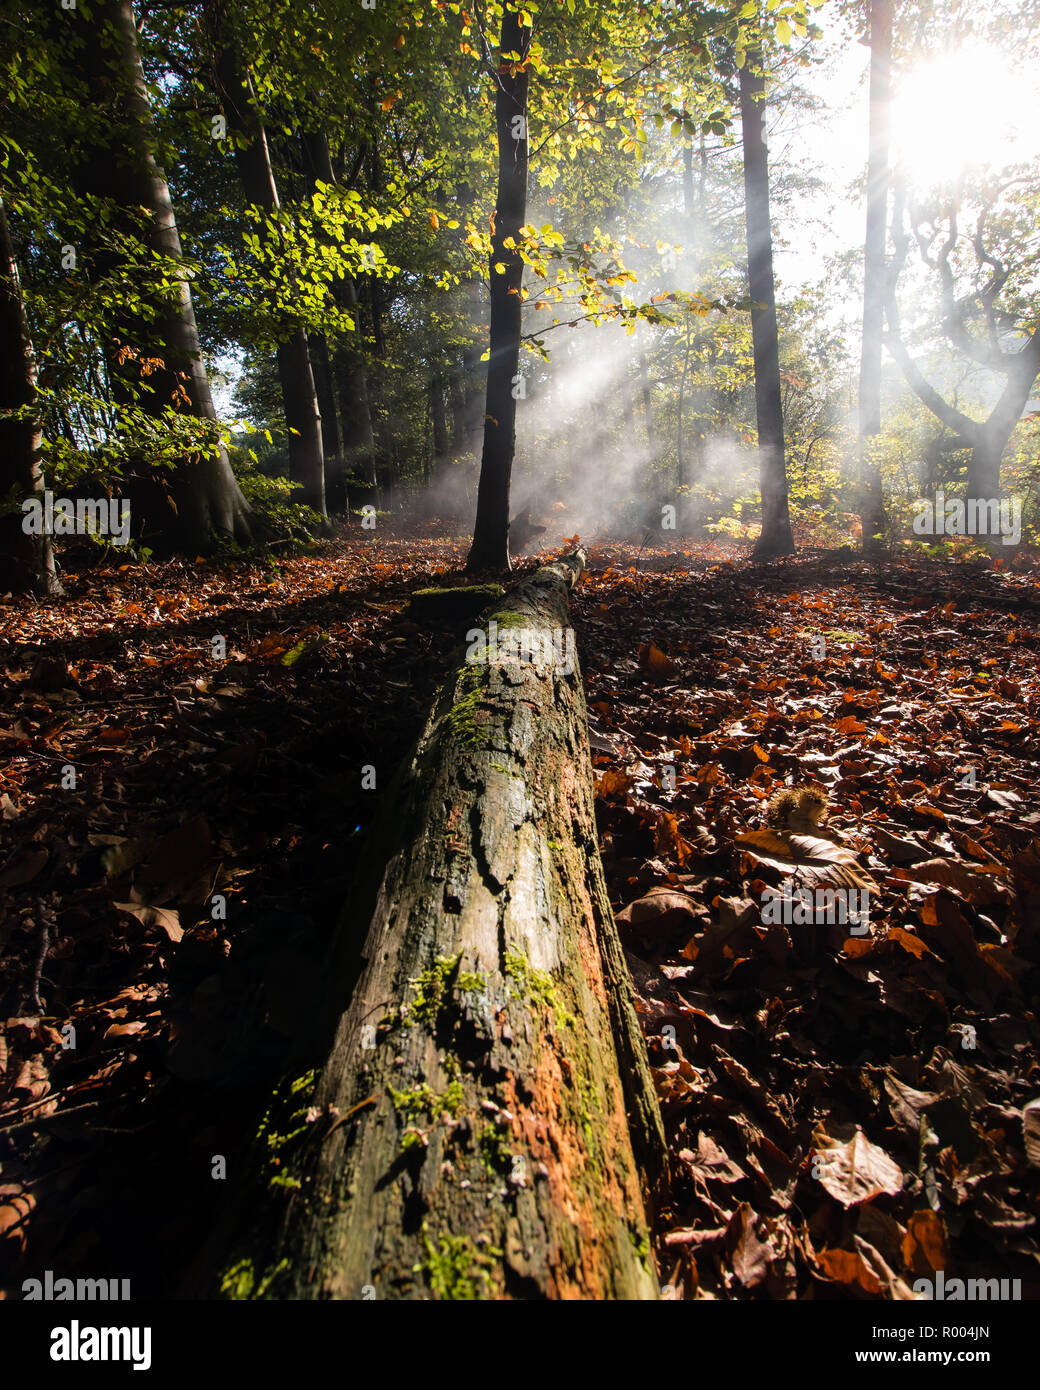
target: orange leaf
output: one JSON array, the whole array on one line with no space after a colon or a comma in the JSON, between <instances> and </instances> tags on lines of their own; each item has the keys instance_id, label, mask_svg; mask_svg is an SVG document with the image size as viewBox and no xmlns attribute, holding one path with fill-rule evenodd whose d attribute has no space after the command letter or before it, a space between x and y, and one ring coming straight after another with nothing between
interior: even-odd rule
<instances>
[{"instance_id":1,"label":"orange leaf","mask_svg":"<svg viewBox=\"0 0 1040 1390\"><path fill-rule=\"evenodd\" d=\"M913 1214L907 1224L907 1231L902 1242L902 1252L906 1267L914 1272L933 1272L947 1267L948 1257L946 1230L942 1220L935 1212L926 1209Z\"/></svg>"},{"instance_id":2,"label":"orange leaf","mask_svg":"<svg viewBox=\"0 0 1040 1390\"><path fill-rule=\"evenodd\" d=\"M665 677L675 676L678 668L672 660L652 643L646 643L640 646L638 654L640 666L645 670L656 676Z\"/></svg>"},{"instance_id":3,"label":"orange leaf","mask_svg":"<svg viewBox=\"0 0 1040 1390\"><path fill-rule=\"evenodd\" d=\"M848 735L856 734L866 732L866 725L853 716L847 716L837 721L836 729L843 734Z\"/></svg>"},{"instance_id":4,"label":"orange leaf","mask_svg":"<svg viewBox=\"0 0 1040 1390\"><path fill-rule=\"evenodd\" d=\"M826 1249L818 1253L817 1260L827 1277L840 1283L848 1285L857 1284L868 1294L877 1295L881 1290L881 1284L858 1253L839 1249Z\"/></svg>"}]
</instances>

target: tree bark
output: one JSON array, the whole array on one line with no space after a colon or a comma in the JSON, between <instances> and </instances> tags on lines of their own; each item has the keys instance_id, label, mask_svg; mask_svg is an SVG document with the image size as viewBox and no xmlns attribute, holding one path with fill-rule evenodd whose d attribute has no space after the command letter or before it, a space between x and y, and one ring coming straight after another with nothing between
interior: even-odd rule
<instances>
[{"instance_id":1,"label":"tree bark","mask_svg":"<svg viewBox=\"0 0 1040 1390\"><path fill-rule=\"evenodd\" d=\"M739 73L750 299L757 305L751 311L755 389L762 504L762 530L753 551L756 558L795 553L789 516L773 263L767 152L765 137L765 80L759 51L749 49Z\"/></svg>"},{"instance_id":2,"label":"tree bark","mask_svg":"<svg viewBox=\"0 0 1040 1390\"><path fill-rule=\"evenodd\" d=\"M184 259L167 180L157 158L158 143L138 43L132 0L102 0L91 10L83 59L85 80L97 93L96 101L112 110L111 135L105 147L95 149L79 170L78 181L84 191L113 200L122 208L145 207L152 216L145 239L148 248L177 264ZM118 397L160 414L171 403L211 422L217 418L202 352L189 282L182 274L176 281L176 299L156 299L153 319L125 315L115 325L125 342L142 356L162 358L164 366L145 377L132 361L120 364L115 353L109 356L110 375ZM249 506L234 477L224 445L214 454L179 468L170 487L176 503L176 519L165 520L165 526L185 549L206 548L215 534L248 543L252 538ZM104 254L94 259L103 271L119 269Z\"/></svg>"},{"instance_id":3,"label":"tree bark","mask_svg":"<svg viewBox=\"0 0 1040 1390\"><path fill-rule=\"evenodd\" d=\"M885 288L885 249L889 179L889 121L891 74L892 20L890 0L870 0L870 50L869 135L865 248L863 319L859 395L859 422L860 508L863 552L876 556L882 548L885 525L882 484L879 465L871 456L871 442L881 431L881 386Z\"/></svg>"},{"instance_id":4,"label":"tree bark","mask_svg":"<svg viewBox=\"0 0 1040 1390\"><path fill-rule=\"evenodd\" d=\"M2 197L0 197L0 411L17 411L37 404L37 364L21 288L15 251ZM25 514L19 505L17 510L0 516L0 591L31 592L39 596L59 597L63 592L55 571L53 548L49 535L28 535L23 529ZM43 429L38 413L33 409L23 419L0 418L0 498L19 503L44 493L42 462Z\"/></svg>"},{"instance_id":5,"label":"tree bark","mask_svg":"<svg viewBox=\"0 0 1040 1390\"><path fill-rule=\"evenodd\" d=\"M449 457L449 451L444 382L441 375L437 374L430 378L428 390L430 408L433 456L431 473L427 480L428 485L431 480L435 489L442 483ZM427 506L433 499L433 493L427 495Z\"/></svg>"},{"instance_id":6,"label":"tree bark","mask_svg":"<svg viewBox=\"0 0 1040 1390\"><path fill-rule=\"evenodd\" d=\"M333 292L340 306L351 314L355 325L354 332L338 344L333 355L333 365L339 398L342 485L337 485L344 507L349 506L347 477L351 472L366 473L374 481L374 442L365 359L358 345L362 332L359 300L355 278L348 274L333 285ZM322 129L302 133L301 142L312 193L319 181L331 186L337 183L326 132ZM326 405L321 402L322 418L326 419Z\"/></svg>"},{"instance_id":7,"label":"tree bark","mask_svg":"<svg viewBox=\"0 0 1040 1390\"><path fill-rule=\"evenodd\" d=\"M652 407L652 398L647 355L645 352L640 354L640 377L644 411L644 418L648 447L652 452L655 444L655 437Z\"/></svg>"},{"instance_id":8,"label":"tree bark","mask_svg":"<svg viewBox=\"0 0 1040 1390\"><path fill-rule=\"evenodd\" d=\"M510 478L515 448L515 414L514 380L518 373L522 320L521 289L524 265L518 250L506 249L504 240L517 237L526 219L528 152L527 114L529 75L525 62L531 41L533 27L520 25L520 8L503 10L496 107L498 158L498 184L490 260L490 332L484 438L473 541L467 561L467 570L507 570L510 565L508 539ZM506 58L507 54L519 54L520 62ZM503 274L494 268L504 263Z\"/></svg>"},{"instance_id":9,"label":"tree bark","mask_svg":"<svg viewBox=\"0 0 1040 1390\"><path fill-rule=\"evenodd\" d=\"M230 26L227 10L223 0L208 0L207 19L214 51L214 72L217 95L229 129L245 141L244 147L236 143L235 157L247 201L271 215L279 211L280 201L262 115L257 105L248 71L244 68ZM320 412L305 328L299 324L277 348L277 363L287 427L290 476L303 485L300 499L323 517L327 515L325 495L324 451Z\"/></svg>"},{"instance_id":10,"label":"tree bark","mask_svg":"<svg viewBox=\"0 0 1040 1390\"><path fill-rule=\"evenodd\" d=\"M627 972L607 898L597 844L586 714L580 673L495 657L487 664L463 662L442 687L414 753L385 794L384 820L375 842L391 851L369 897L344 918L331 981L354 968L366 924L361 974L318 1082L306 1076L283 1086L288 1112L273 1111L265 1134L306 1132L279 1152L279 1192L290 1193L269 1238L256 1235L257 1204L246 1191L238 1241L219 1240L224 1291L304 1299L617 1299L657 1297L639 1174L651 1188L663 1168L663 1133ZM568 592L585 563L581 551L536 572L492 615L502 637L524 627L542 635L567 631Z\"/></svg>"}]
</instances>

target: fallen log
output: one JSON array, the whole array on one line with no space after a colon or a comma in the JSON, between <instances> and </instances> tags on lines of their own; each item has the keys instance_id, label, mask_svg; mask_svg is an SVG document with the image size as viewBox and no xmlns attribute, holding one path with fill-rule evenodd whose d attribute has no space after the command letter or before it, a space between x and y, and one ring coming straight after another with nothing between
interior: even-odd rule
<instances>
[{"instance_id":1,"label":"fallen log","mask_svg":"<svg viewBox=\"0 0 1040 1390\"><path fill-rule=\"evenodd\" d=\"M313 1299L519 1298L620 1299L658 1297L643 1201L664 1161L664 1137L627 972L607 897L598 851L584 695L568 622L568 594L585 564L581 551L540 569L505 599L479 632L439 693L413 755L386 796L384 832L392 841L363 943L363 968L323 1069L288 1081L262 1127L267 1179L289 1199L277 1235L258 1249L244 1238L223 1252L223 1296ZM337 969L360 948L347 918Z\"/></svg>"}]
</instances>

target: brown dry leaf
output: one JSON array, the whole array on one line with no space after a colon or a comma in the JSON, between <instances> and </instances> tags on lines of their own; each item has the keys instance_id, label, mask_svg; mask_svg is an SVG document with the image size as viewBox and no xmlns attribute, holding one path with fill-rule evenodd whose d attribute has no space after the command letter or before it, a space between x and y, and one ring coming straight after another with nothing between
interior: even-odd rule
<instances>
[{"instance_id":1,"label":"brown dry leaf","mask_svg":"<svg viewBox=\"0 0 1040 1390\"><path fill-rule=\"evenodd\" d=\"M994 875L981 872L975 867L956 860L932 859L914 864L911 869L895 870L895 876L924 884L937 884L952 888L963 896L972 906L983 907L1008 901L1009 893L996 880Z\"/></svg>"},{"instance_id":2,"label":"brown dry leaf","mask_svg":"<svg viewBox=\"0 0 1040 1390\"><path fill-rule=\"evenodd\" d=\"M673 677L678 673L678 667L669 657L652 643L646 643L639 647L638 656L639 664L642 669L659 678L665 679Z\"/></svg>"},{"instance_id":3,"label":"brown dry leaf","mask_svg":"<svg viewBox=\"0 0 1040 1390\"><path fill-rule=\"evenodd\" d=\"M889 1108L895 1122L909 1138L916 1141L920 1130L921 1112L931 1105L937 1103L940 1097L937 1092L921 1091L909 1086L890 1072L885 1075L884 1087L889 1097Z\"/></svg>"},{"instance_id":4,"label":"brown dry leaf","mask_svg":"<svg viewBox=\"0 0 1040 1390\"><path fill-rule=\"evenodd\" d=\"M900 927L890 927L887 934L887 939L899 945L904 949L919 959L926 955L935 955L920 938Z\"/></svg>"},{"instance_id":5,"label":"brown dry leaf","mask_svg":"<svg viewBox=\"0 0 1040 1390\"><path fill-rule=\"evenodd\" d=\"M124 1024L118 1023L110 1025L102 1036L105 1041L113 1041L138 1034L146 1028L146 1023L142 1021L137 1021Z\"/></svg>"},{"instance_id":6,"label":"brown dry leaf","mask_svg":"<svg viewBox=\"0 0 1040 1390\"><path fill-rule=\"evenodd\" d=\"M875 1296L881 1293L881 1284L858 1252L834 1248L817 1252L817 1261L827 1277L841 1284L858 1286L865 1294Z\"/></svg>"},{"instance_id":7,"label":"brown dry leaf","mask_svg":"<svg viewBox=\"0 0 1040 1390\"><path fill-rule=\"evenodd\" d=\"M676 814L662 810L658 815L655 826L655 851L659 854L672 853L680 866L684 865L692 850L692 845L680 834Z\"/></svg>"},{"instance_id":8,"label":"brown dry leaf","mask_svg":"<svg viewBox=\"0 0 1040 1390\"><path fill-rule=\"evenodd\" d=\"M895 1195L903 1189L903 1172L883 1149L871 1143L858 1127L848 1141L832 1138L821 1127L813 1135L814 1150L813 1165L824 1188L845 1207L851 1207L882 1194Z\"/></svg>"},{"instance_id":9,"label":"brown dry leaf","mask_svg":"<svg viewBox=\"0 0 1040 1390\"><path fill-rule=\"evenodd\" d=\"M1030 1164L1040 1167L1040 1098L1028 1103L1022 1111L1024 1143L1027 1158Z\"/></svg>"},{"instance_id":10,"label":"brown dry leaf","mask_svg":"<svg viewBox=\"0 0 1040 1390\"><path fill-rule=\"evenodd\" d=\"M878 886L871 876L860 866L854 853L845 847L814 836L791 834L769 828L739 834L734 841L755 862L772 868L787 876L795 874L815 885L862 889L878 893Z\"/></svg>"},{"instance_id":11,"label":"brown dry leaf","mask_svg":"<svg viewBox=\"0 0 1040 1390\"><path fill-rule=\"evenodd\" d=\"M693 900L686 894L665 886L657 886L652 888L642 897L629 904L616 915L617 923L644 929L652 926L655 931L669 931L685 922L696 918L697 912Z\"/></svg>"},{"instance_id":12,"label":"brown dry leaf","mask_svg":"<svg viewBox=\"0 0 1040 1390\"><path fill-rule=\"evenodd\" d=\"M849 937L844 942L842 948L843 953L851 959L862 957L873 952L875 943L867 938L857 938Z\"/></svg>"},{"instance_id":13,"label":"brown dry leaf","mask_svg":"<svg viewBox=\"0 0 1040 1390\"><path fill-rule=\"evenodd\" d=\"M624 772L608 769L594 778L595 796L602 798L620 792L626 791L631 784L632 778Z\"/></svg>"},{"instance_id":14,"label":"brown dry leaf","mask_svg":"<svg viewBox=\"0 0 1040 1390\"><path fill-rule=\"evenodd\" d=\"M130 731L120 727L112 727L100 731L97 736L97 741L101 744L108 747L116 747L127 743L131 737Z\"/></svg>"},{"instance_id":15,"label":"brown dry leaf","mask_svg":"<svg viewBox=\"0 0 1040 1390\"><path fill-rule=\"evenodd\" d=\"M27 883L37 876L47 862L48 854L46 849L28 847L13 855L0 873L0 888L14 887Z\"/></svg>"},{"instance_id":16,"label":"brown dry leaf","mask_svg":"<svg viewBox=\"0 0 1040 1390\"><path fill-rule=\"evenodd\" d=\"M903 1241L903 1257L906 1268L915 1274L930 1275L940 1269L947 1269L949 1253L945 1224L937 1213L927 1209L913 1213L907 1224L907 1231Z\"/></svg>"},{"instance_id":17,"label":"brown dry leaf","mask_svg":"<svg viewBox=\"0 0 1040 1390\"><path fill-rule=\"evenodd\" d=\"M172 942L179 942L184 934L179 922L179 914L175 911L156 907L141 903L128 902L118 903L113 904L118 909L132 915L146 927L157 926L161 928Z\"/></svg>"},{"instance_id":18,"label":"brown dry leaf","mask_svg":"<svg viewBox=\"0 0 1040 1390\"><path fill-rule=\"evenodd\" d=\"M26 1100L32 1102L40 1099L50 1091L49 1073L42 1057L38 1055L25 1060L12 1089Z\"/></svg>"},{"instance_id":19,"label":"brown dry leaf","mask_svg":"<svg viewBox=\"0 0 1040 1390\"><path fill-rule=\"evenodd\" d=\"M747 1177L743 1169L731 1159L721 1147L714 1142L708 1134L701 1132L698 1136L698 1148L696 1154L688 1149L681 1150L679 1156L686 1165L691 1174L712 1181L717 1181L727 1184L739 1181Z\"/></svg>"},{"instance_id":20,"label":"brown dry leaf","mask_svg":"<svg viewBox=\"0 0 1040 1390\"><path fill-rule=\"evenodd\" d=\"M158 902L172 898L186 898L201 903L209 886L212 838L206 817L200 813L156 841L148 854L136 880L142 897Z\"/></svg>"},{"instance_id":21,"label":"brown dry leaf","mask_svg":"<svg viewBox=\"0 0 1040 1390\"><path fill-rule=\"evenodd\" d=\"M23 1191L19 1186L11 1184L0 1188L0 1240L10 1238L17 1241L20 1247L24 1247L28 1219L36 1204L35 1196L31 1192Z\"/></svg>"},{"instance_id":22,"label":"brown dry leaf","mask_svg":"<svg viewBox=\"0 0 1040 1390\"><path fill-rule=\"evenodd\" d=\"M894 834L880 826L876 832L877 845L895 865L903 865L912 864L927 859L929 852L912 840Z\"/></svg>"},{"instance_id":23,"label":"brown dry leaf","mask_svg":"<svg viewBox=\"0 0 1040 1390\"><path fill-rule=\"evenodd\" d=\"M769 1272L769 1267L776 1253L770 1243L759 1238L754 1229L757 1218L748 1203L742 1203L729 1222L726 1243L730 1251L731 1267L736 1277L743 1286L749 1288L761 1283Z\"/></svg>"},{"instance_id":24,"label":"brown dry leaf","mask_svg":"<svg viewBox=\"0 0 1040 1390\"><path fill-rule=\"evenodd\" d=\"M838 720L835 726L838 731L844 735L853 735L867 732L867 728L865 724L854 716L850 715L842 718Z\"/></svg>"},{"instance_id":25,"label":"brown dry leaf","mask_svg":"<svg viewBox=\"0 0 1040 1390\"><path fill-rule=\"evenodd\" d=\"M880 1251L857 1234L854 1238L854 1244L864 1263L877 1278L881 1286L882 1296L897 1301L912 1301L915 1297L914 1292L905 1281L896 1274L891 1265ZM894 1256L892 1261L898 1265L898 1257Z\"/></svg>"}]
</instances>

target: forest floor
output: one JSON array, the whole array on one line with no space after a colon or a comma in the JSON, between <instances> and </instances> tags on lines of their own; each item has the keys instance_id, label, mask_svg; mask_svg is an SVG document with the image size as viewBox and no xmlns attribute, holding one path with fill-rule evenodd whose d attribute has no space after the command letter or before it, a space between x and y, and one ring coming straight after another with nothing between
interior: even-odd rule
<instances>
[{"instance_id":1,"label":"forest floor","mask_svg":"<svg viewBox=\"0 0 1040 1390\"><path fill-rule=\"evenodd\" d=\"M679 544L671 551L598 545L571 607L589 703L601 846L669 1134L672 1180L657 1196L655 1225L660 1278L681 1298L907 1298L917 1277L1022 1278L1024 1298L1040 1296L1040 1109L1022 1109L1040 1096L1040 810L1037 806L1040 589L1035 562L999 569L903 559L877 567L819 552L752 566L736 546ZM323 950L349 888L380 793L361 784L368 765L382 787L416 735L452 654L453 637L422 630L402 614L412 588L461 581L466 546L433 523L372 535L355 530L285 560L101 565L67 576L64 602L6 601L0 615L0 1107L0 1296L47 1267L68 1275L132 1277L135 1297L170 1296L222 1199L212 1160L222 1154L232 1176L289 1041L311 1022ZM815 921L763 924L763 892L783 879L839 881L871 883L869 932ZM811 838L763 830L763 807L784 779L826 787L831 816Z\"/></svg>"}]
</instances>

